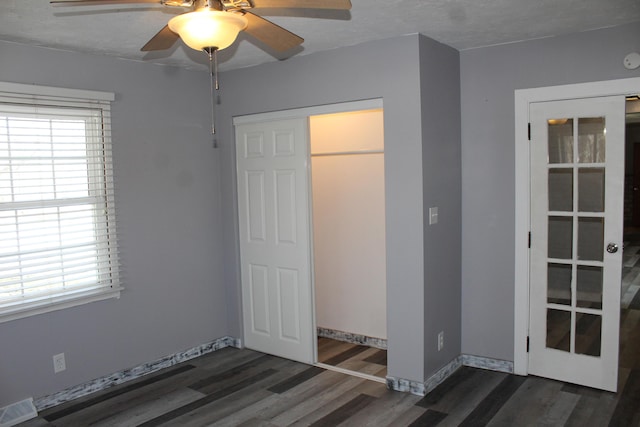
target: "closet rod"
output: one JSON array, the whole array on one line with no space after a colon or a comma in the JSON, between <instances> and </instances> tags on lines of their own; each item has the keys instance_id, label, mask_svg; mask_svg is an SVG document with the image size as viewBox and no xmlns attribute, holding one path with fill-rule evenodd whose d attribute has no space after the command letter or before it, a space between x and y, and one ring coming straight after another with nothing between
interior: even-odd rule
<instances>
[{"instance_id":1,"label":"closet rod","mask_svg":"<svg viewBox=\"0 0 640 427\"><path fill-rule=\"evenodd\" d=\"M350 155L369 154L383 154L385 150L363 150L361 151L345 151L339 152L313 153L312 152L311 157L324 156Z\"/></svg>"}]
</instances>

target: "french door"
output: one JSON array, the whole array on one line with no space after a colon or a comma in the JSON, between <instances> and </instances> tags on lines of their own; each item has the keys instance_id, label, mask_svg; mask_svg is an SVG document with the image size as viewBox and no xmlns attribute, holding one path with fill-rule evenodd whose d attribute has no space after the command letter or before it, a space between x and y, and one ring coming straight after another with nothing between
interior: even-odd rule
<instances>
[{"instance_id":1,"label":"french door","mask_svg":"<svg viewBox=\"0 0 640 427\"><path fill-rule=\"evenodd\" d=\"M615 392L617 385L621 274L622 258L625 98L617 96L530 103L531 142L530 147L531 201L529 359L529 373Z\"/></svg>"},{"instance_id":2,"label":"french door","mask_svg":"<svg viewBox=\"0 0 640 427\"><path fill-rule=\"evenodd\" d=\"M249 348L306 363L314 363L314 339L310 258L310 243L308 185L308 127L306 118L241 124L236 125L237 182L241 261L242 300L245 345Z\"/></svg>"}]
</instances>

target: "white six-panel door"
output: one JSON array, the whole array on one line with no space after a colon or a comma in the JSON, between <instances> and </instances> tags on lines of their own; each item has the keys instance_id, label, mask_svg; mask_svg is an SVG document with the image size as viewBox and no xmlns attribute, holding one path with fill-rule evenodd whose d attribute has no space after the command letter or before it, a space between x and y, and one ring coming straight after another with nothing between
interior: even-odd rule
<instances>
[{"instance_id":1,"label":"white six-panel door","mask_svg":"<svg viewBox=\"0 0 640 427\"><path fill-rule=\"evenodd\" d=\"M529 373L615 392L617 386L623 217L624 151L625 100L623 96L534 103L530 104L531 142L531 238L530 261L530 336Z\"/></svg>"},{"instance_id":2,"label":"white six-panel door","mask_svg":"<svg viewBox=\"0 0 640 427\"><path fill-rule=\"evenodd\" d=\"M244 336L246 347L268 353L311 364L314 357L312 295L310 263L310 236L308 188L308 124L305 118L236 125L237 178Z\"/></svg>"}]
</instances>

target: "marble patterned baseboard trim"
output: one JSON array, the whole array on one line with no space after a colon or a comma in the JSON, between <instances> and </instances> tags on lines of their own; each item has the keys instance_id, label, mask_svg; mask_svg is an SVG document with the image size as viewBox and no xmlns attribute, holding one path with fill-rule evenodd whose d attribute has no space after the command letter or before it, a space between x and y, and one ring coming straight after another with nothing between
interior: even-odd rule
<instances>
[{"instance_id":1,"label":"marble patterned baseboard trim","mask_svg":"<svg viewBox=\"0 0 640 427\"><path fill-rule=\"evenodd\" d=\"M424 396L434 389L458 369L462 366L462 357L458 356L446 365L440 369L423 383L404 379L400 379L393 377L387 377L387 387L392 390L396 391L407 392L420 396Z\"/></svg>"},{"instance_id":2,"label":"marble patterned baseboard trim","mask_svg":"<svg viewBox=\"0 0 640 427\"><path fill-rule=\"evenodd\" d=\"M456 371L463 365L462 360L462 356L458 356L447 364L441 368L434 374L425 381L425 394L430 392L436 388L440 384L444 381Z\"/></svg>"},{"instance_id":3,"label":"marble patterned baseboard trim","mask_svg":"<svg viewBox=\"0 0 640 427\"><path fill-rule=\"evenodd\" d=\"M386 379L387 388L391 390L402 392L408 392L416 395L423 396L426 394L425 388L425 384L420 382L394 377L387 376Z\"/></svg>"},{"instance_id":4,"label":"marble patterned baseboard trim","mask_svg":"<svg viewBox=\"0 0 640 427\"><path fill-rule=\"evenodd\" d=\"M329 338L348 343L365 345L367 346L385 350L387 349L387 340L385 339L373 337L335 330L326 328L318 327L317 332L318 337L322 337Z\"/></svg>"},{"instance_id":5,"label":"marble patterned baseboard trim","mask_svg":"<svg viewBox=\"0 0 640 427\"><path fill-rule=\"evenodd\" d=\"M513 373L513 362L483 357L462 354L454 359L435 373L423 383L394 377L387 377L387 387L393 391L409 392L416 395L424 396L433 390L461 367L465 366L508 373Z\"/></svg>"},{"instance_id":6,"label":"marble patterned baseboard trim","mask_svg":"<svg viewBox=\"0 0 640 427\"><path fill-rule=\"evenodd\" d=\"M154 361L143 364L71 387L56 393L35 399L34 403L38 411L40 411L87 395L143 376L157 371L227 347L232 347L241 348L241 339L226 336L205 344L200 345L187 350L163 357Z\"/></svg>"},{"instance_id":7,"label":"marble patterned baseboard trim","mask_svg":"<svg viewBox=\"0 0 640 427\"><path fill-rule=\"evenodd\" d=\"M513 373L513 362L509 361L476 356L470 355L462 355L462 365L472 367L495 371L509 373Z\"/></svg>"}]
</instances>

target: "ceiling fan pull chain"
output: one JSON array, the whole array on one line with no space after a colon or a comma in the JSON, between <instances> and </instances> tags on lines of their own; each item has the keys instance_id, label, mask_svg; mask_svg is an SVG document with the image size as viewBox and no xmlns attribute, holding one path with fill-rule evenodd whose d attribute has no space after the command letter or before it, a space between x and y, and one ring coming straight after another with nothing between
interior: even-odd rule
<instances>
[{"instance_id":1,"label":"ceiling fan pull chain","mask_svg":"<svg viewBox=\"0 0 640 427\"><path fill-rule=\"evenodd\" d=\"M214 57L214 63L215 83L215 87L216 91L219 91L218 74L218 53L217 55L218 49L215 49L213 53Z\"/></svg>"},{"instance_id":2,"label":"ceiling fan pull chain","mask_svg":"<svg viewBox=\"0 0 640 427\"><path fill-rule=\"evenodd\" d=\"M215 127L215 105L216 101L215 97L218 90L217 61L217 49L206 48L205 51L208 55L209 59L210 89L211 109L211 132L213 136L213 147L217 149L217 141Z\"/></svg>"},{"instance_id":3,"label":"ceiling fan pull chain","mask_svg":"<svg viewBox=\"0 0 640 427\"><path fill-rule=\"evenodd\" d=\"M215 105L219 104L219 92L218 69L218 49L216 48L213 52L214 69L215 83L215 98L212 98L212 103ZM217 137L215 135L215 123L214 126L214 148L218 147L217 141ZM214 120L214 124L216 119L211 119Z\"/></svg>"}]
</instances>

